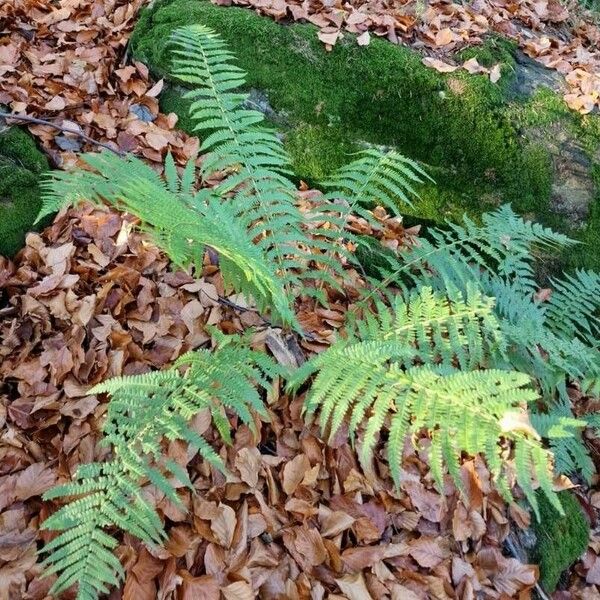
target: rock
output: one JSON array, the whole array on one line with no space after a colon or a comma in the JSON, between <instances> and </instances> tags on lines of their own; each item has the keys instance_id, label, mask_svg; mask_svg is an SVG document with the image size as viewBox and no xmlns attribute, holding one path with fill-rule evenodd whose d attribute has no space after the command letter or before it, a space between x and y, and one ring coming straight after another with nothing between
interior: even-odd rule
<instances>
[{"instance_id":1,"label":"rock","mask_svg":"<svg viewBox=\"0 0 600 600\"><path fill-rule=\"evenodd\" d=\"M393 148L425 165L438 184L419 188L420 199L411 207L403 204L399 207L403 214L437 222L460 221L465 213L477 219L482 213L509 202L518 213L580 239L592 246L600 244L600 211L590 209L600 197L596 182L600 160L600 114L582 116L569 110L561 96L562 76L525 56L512 41L494 35L477 46L463 49L456 58L458 62L474 58L491 68L500 65L501 76L496 84L483 75L471 75L462 70L445 75L425 66L418 51L375 38L364 48L349 33L327 53L318 39L316 27L296 23L285 26L244 8L216 6L206 0L157 0L152 9L143 12L130 43L134 57L150 66L151 71L168 83L160 99L163 110L179 114L178 126L190 132L194 128L187 115L189 104L181 100L185 89L169 78L170 51L166 42L176 27L197 22L212 28L226 41L247 75L246 92L250 93L249 105L262 111L284 134L284 142L297 177L315 186L366 144ZM600 269L600 253L590 251L582 244L561 258L571 266Z\"/></svg>"},{"instance_id":2,"label":"rock","mask_svg":"<svg viewBox=\"0 0 600 600\"><path fill-rule=\"evenodd\" d=\"M37 147L33 139L24 129L14 126L8 126L4 120L0 119L0 255L11 256L23 245L25 234L33 228L33 224L41 205L39 182L40 176L50 168L45 156Z\"/></svg>"},{"instance_id":3,"label":"rock","mask_svg":"<svg viewBox=\"0 0 600 600\"><path fill-rule=\"evenodd\" d=\"M529 98L540 88L550 89L557 92L564 88L564 77L557 71L548 68L524 54L521 50L516 50L514 55L515 61L515 75L509 87L509 93L516 98Z\"/></svg>"}]
</instances>

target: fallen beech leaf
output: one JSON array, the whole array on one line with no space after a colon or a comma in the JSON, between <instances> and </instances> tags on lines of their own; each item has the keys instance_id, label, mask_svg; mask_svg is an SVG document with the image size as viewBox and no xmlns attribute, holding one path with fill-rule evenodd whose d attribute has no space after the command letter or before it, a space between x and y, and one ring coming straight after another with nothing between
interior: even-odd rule
<instances>
[{"instance_id":1,"label":"fallen beech leaf","mask_svg":"<svg viewBox=\"0 0 600 600\"><path fill-rule=\"evenodd\" d=\"M510 597L515 597L518 591L526 587L533 586L537 579L537 569L535 566L522 564L519 560L513 558L503 559L499 571L492 576L492 581L496 590L505 594Z\"/></svg>"},{"instance_id":2,"label":"fallen beech leaf","mask_svg":"<svg viewBox=\"0 0 600 600\"><path fill-rule=\"evenodd\" d=\"M341 33L340 30L332 27L327 27L320 30L318 34L318 39L325 44L329 46L333 46L336 42Z\"/></svg>"},{"instance_id":3,"label":"fallen beech leaf","mask_svg":"<svg viewBox=\"0 0 600 600\"><path fill-rule=\"evenodd\" d=\"M432 522L437 523L441 521L444 513L445 505L444 498L438 494L426 490L422 483L418 481L406 481L402 483L402 487L407 493L412 503L422 515L426 519Z\"/></svg>"},{"instance_id":4,"label":"fallen beech leaf","mask_svg":"<svg viewBox=\"0 0 600 600\"><path fill-rule=\"evenodd\" d=\"M432 68L442 73L450 73L455 71L460 68L455 65L451 65L439 59L429 57L425 57L422 61L425 66Z\"/></svg>"},{"instance_id":5,"label":"fallen beech leaf","mask_svg":"<svg viewBox=\"0 0 600 600\"><path fill-rule=\"evenodd\" d=\"M44 105L44 109L52 111L58 111L62 110L66 107L66 103L63 97L58 96L54 96L51 100Z\"/></svg>"},{"instance_id":6,"label":"fallen beech leaf","mask_svg":"<svg viewBox=\"0 0 600 600\"><path fill-rule=\"evenodd\" d=\"M408 552L418 563L421 567L431 568L435 567L450 556L450 552L445 546L441 538L435 539L423 537L413 541L409 544L410 548Z\"/></svg>"},{"instance_id":7,"label":"fallen beech leaf","mask_svg":"<svg viewBox=\"0 0 600 600\"><path fill-rule=\"evenodd\" d=\"M471 74L489 73L488 69L479 64L476 58L472 58L463 63L462 68L466 70Z\"/></svg>"},{"instance_id":8,"label":"fallen beech leaf","mask_svg":"<svg viewBox=\"0 0 600 600\"><path fill-rule=\"evenodd\" d=\"M239 581L231 584L221 589L222 593L226 600L255 600L256 595L249 584L243 581Z\"/></svg>"},{"instance_id":9,"label":"fallen beech leaf","mask_svg":"<svg viewBox=\"0 0 600 600\"><path fill-rule=\"evenodd\" d=\"M293 459L284 466L282 480L282 485L284 492L288 495L293 495L299 485L302 481L306 473L310 468L310 463L306 455L300 454Z\"/></svg>"},{"instance_id":10,"label":"fallen beech leaf","mask_svg":"<svg viewBox=\"0 0 600 600\"><path fill-rule=\"evenodd\" d=\"M164 149L168 146L169 142L167 138L163 134L156 132L146 134L145 138L148 144L155 150L160 151Z\"/></svg>"},{"instance_id":11,"label":"fallen beech leaf","mask_svg":"<svg viewBox=\"0 0 600 600\"><path fill-rule=\"evenodd\" d=\"M598 100L598 96L590 94L588 95L584 95L573 93L565 94L564 98L568 106L572 109L584 114L590 113L595 107Z\"/></svg>"},{"instance_id":12,"label":"fallen beech leaf","mask_svg":"<svg viewBox=\"0 0 600 600\"><path fill-rule=\"evenodd\" d=\"M489 74L490 80L492 83L496 83L500 80L501 76L501 65L499 64L495 64L490 70Z\"/></svg>"},{"instance_id":13,"label":"fallen beech leaf","mask_svg":"<svg viewBox=\"0 0 600 600\"><path fill-rule=\"evenodd\" d=\"M150 97L157 97L161 92L164 86L164 79L160 79L152 88L145 93L145 96Z\"/></svg>"},{"instance_id":14,"label":"fallen beech leaf","mask_svg":"<svg viewBox=\"0 0 600 600\"><path fill-rule=\"evenodd\" d=\"M422 597L418 595L408 588L402 585L398 584L393 584L391 590L391 600L422 600Z\"/></svg>"},{"instance_id":15,"label":"fallen beech leaf","mask_svg":"<svg viewBox=\"0 0 600 600\"><path fill-rule=\"evenodd\" d=\"M294 544L299 554L312 566L316 566L322 564L326 559L328 555L320 534L316 529L310 529L303 527L295 530L295 537Z\"/></svg>"},{"instance_id":16,"label":"fallen beech leaf","mask_svg":"<svg viewBox=\"0 0 600 600\"><path fill-rule=\"evenodd\" d=\"M355 521L353 517L346 513L341 511L331 511L322 515L319 512L319 518L321 522L321 534L325 537L334 537L346 530L350 528Z\"/></svg>"},{"instance_id":17,"label":"fallen beech leaf","mask_svg":"<svg viewBox=\"0 0 600 600\"><path fill-rule=\"evenodd\" d=\"M376 546L370 546L349 548L342 553L341 558L348 568L354 571L361 571L386 558L390 558L405 555L411 553L410 547L406 544L383 544Z\"/></svg>"},{"instance_id":18,"label":"fallen beech leaf","mask_svg":"<svg viewBox=\"0 0 600 600\"><path fill-rule=\"evenodd\" d=\"M220 504L218 507L218 515L211 520L211 528L220 545L226 548L231 547L231 545L237 521L234 509L225 504Z\"/></svg>"},{"instance_id":19,"label":"fallen beech leaf","mask_svg":"<svg viewBox=\"0 0 600 600\"><path fill-rule=\"evenodd\" d=\"M334 580L348 600L371 600L373 599L367 587L362 573L356 573L339 578Z\"/></svg>"},{"instance_id":20,"label":"fallen beech leaf","mask_svg":"<svg viewBox=\"0 0 600 600\"><path fill-rule=\"evenodd\" d=\"M215 577L208 575L203 575L198 577L194 577L187 571L180 571L179 575L182 579L182 583L179 591L178 600L220 600L220 587Z\"/></svg>"},{"instance_id":21,"label":"fallen beech leaf","mask_svg":"<svg viewBox=\"0 0 600 600\"><path fill-rule=\"evenodd\" d=\"M368 30L367 30L357 37L357 42L359 46L365 46L369 45L370 41L370 35Z\"/></svg>"},{"instance_id":22,"label":"fallen beech leaf","mask_svg":"<svg viewBox=\"0 0 600 600\"><path fill-rule=\"evenodd\" d=\"M235 466L239 471L241 479L251 487L255 487L258 482L261 464L261 459L260 452L255 448L242 448L235 457Z\"/></svg>"},{"instance_id":23,"label":"fallen beech leaf","mask_svg":"<svg viewBox=\"0 0 600 600\"><path fill-rule=\"evenodd\" d=\"M454 41L454 35L453 31L449 28L444 28L437 32L435 36L435 42L436 46L444 46L450 44Z\"/></svg>"}]
</instances>

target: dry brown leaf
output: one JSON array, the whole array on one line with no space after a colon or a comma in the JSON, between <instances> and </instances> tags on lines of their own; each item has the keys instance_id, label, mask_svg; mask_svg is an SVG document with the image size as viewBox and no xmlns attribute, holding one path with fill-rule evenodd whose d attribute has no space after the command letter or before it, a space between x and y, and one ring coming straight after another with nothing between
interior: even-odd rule
<instances>
[{"instance_id":1,"label":"dry brown leaf","mask_svg":"<svg viewBox=\"0 0 600 600\"><path fill-rule=\"evenodd\" d=\"M235 510L226 504L219 504L217 511L217 515L211 519L210 527L214 534L220 545L226 548L230 548L233 538L237 521Z\"/></svg>"},{"instance_id":2,"label":"dry brown leaf","mask_svg":"<svg viewBox=\"0 0 600 600\"><path fill-rule=\"evenodd\" d=\"M451 555L442 538L437 539L422 537L421 538L410 542L410 546L409 553L422 567L431 568L435 567Z\"/></svg>"},{"instance_id":3,"label":"dry brown leaf","mask_svg":"<svg viewBox=\"0 0 600 600\"><path fill-rule=\"evenodd\" d=\"M489 74L490 80L492 83L496 83L500 80L501 76L501 66L500 64L496 64L490 69Z\"/></svg>"},{"instance_id":4,"label":"dry brown leaf","mask_svg":"<svg viewBox=\"0 0 600 600\"><path fill-rule=\"evenodd\" d=\"M319 509L319 519L321 523L321 534L325 537L335 537L352 526L355 520L352 516L342 511L332 511L320 506Z\"/></svg>"},{"instance_id":5,"label":"dry brown leaf","mask_svg":"<svg viewBox=\"0 0 600 600\"><path fill-rule=\"evenodd\" d=\"M471 58L463 63L462 68L466 70L471 74L489 73L489 70L485 67L479 64L476 58Z\"/></svg>"},{"instance_id":6,"label":"dry brown leaf","mask_svg":"<svg viewBox=\"0 0 600 600\"><path fill-rule=\"evenodd\" d=\"M295 539L294 544L299 554L312 566L316 566L322 564L327 558L328 554L320 534L316 529L299 528L295 530Z\"/></svg>"},{"instance_id":7,"label":"dry brown leaf","mask_svg":"<svg viewBox=\"0 0 600 600\"><path fill-rule=\"evenodd\" d=\"M357 42L359 46L365 46L369 45L370 41L370 35L368 29L361 34L357 37Z\"/></svg>"},{"instance_id":8,"label":"dry brown leaf","mask_svg":"<svg viewBox=\"0 0 600 600\"><path fill-rule=\"evenodd\" d=\"M192 577L188 571L180 571L179 576L183 579L179 591L178 600L221 600L220 587L215 577L208 575L204 575L197 577Z\"/></svg>"},{"instance_id":9,"label":"dry brown leaf","mask_svg":"<svg viewBox=\"0 0 600 600\"><path fill-rule=\"evenodd\" d=\"M241 479L251 487L255 487L257 485L259 477L261 465L261 455L257 448L242 448L237 454L235 460L235 465L239 472Z\"/></svg>"},{"instance_id":10,"label":"dry brown leaf","mask_svg":"<svg viewBox=\"0 0 600 600\"><path fill-rule=\"evenodd\" d=\"M221 591L226 600L254 600L257 596L248 583L243 581L238 581L222 588Z\"/></svg>"},{"instance_id":11,"label":"dry brown leaf","mask_svg":"<svg viewBox=\"0 0 600 600\"><path fill-rule=\"evenodd\" d=\"M436 46L444 46L452 43L455 39L454 31L447 27L442 29L435 34L435 42Z\"/></svg>"},{"instance_id":12,"label":"dry brown leaf","mask_svg":"<svg viewBox=\"0 0 600 600\"><path fill-rule=\"evenodd\" d=\"M347 600L374 600L367 587L362 573L356 573L335 579L335 581L344 595L346 596Z\"/></svg>"},{"instance_id":13,"label":"dry brown leaf","mask_svg":"<svg viewBox=\"0 0 600 600\"><path fill-rule=\"evenodd\" d=\"M288 495L293 495L299 485L302 481L305 475L310 468L310 463L306 455L300 454L284 466L282 477L282 485L284 492Z\"/></svg>"},{"instance_id":14,"label":"dry brown leaf","mask_svg":"<svg viewBox=\"0 0 600 600\"><path fill-rule=\"evenodd\" d=\"M442 73L450 73L455 71L460 68L456 65L452 65L445 62L439 59L429 57L425 57L422 61L425 66L432 68Z\"/></svg>"}]
</instances>

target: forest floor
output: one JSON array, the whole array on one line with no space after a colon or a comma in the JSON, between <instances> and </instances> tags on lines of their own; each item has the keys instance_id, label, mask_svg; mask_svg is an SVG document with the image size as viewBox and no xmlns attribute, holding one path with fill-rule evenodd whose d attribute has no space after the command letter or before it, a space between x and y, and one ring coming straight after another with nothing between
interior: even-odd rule
<instances>
[{"instance_id":1,"label":"forest floor","mask_svg":"<svg viewBox=\"0 0 600 600\"><path fill-rule=\"evenodd\" d=\"M190 456L184 444L170 443L166 453L189 470L198 495L180 492L189 512L182 512L148 485L146 493L168 525L169 542L159 551L124 535L117 552L128 573L123 589L109 597L140 600L169 599L245 600L258 597L302 599L435 598L446 599L546 597L537 585L538 567L520 559L517 531L530 525L530 516L519 504L506 505L493 488L486 465L477 458L465 461L461 470L467 493L461 497L449 481L443 495L434 489L424 450L406 445L402 488L394 490L382 459L365 468L344 438L326 446L315 425L306 426L300 414L301 402L275 388L269 400L272 423L261 423L258 439L245 426L238 427L232 447L220 448L231 474L226 478ZM111 211L85 206L60 215L42 234L29 234L26 247L12 260L0 260L0 599L45 599L53 579L42 579L38 547L50 538L39 527L53 507L39 496L56 482L69 478L79 464L102 458L108 450L98 446L100 424L106 409L106 398L86 395L90 385L112 375L137 373L164 366L189 349L211 344L203 326L216 325L228 333L256 327L255 345L268 348L281 362L328 346L343 323L358 273L349 271L345 295L335 296L329 310L303 300L297 307L300 321L311 338L298 348L237 297L226 297L218 267L207 262L199 280L173 269L166 258L133 229L131 219ZM0 102L15 113L51 120L59 129L35 123L29 127L57 169L78 166L81 150L98 150L73 131L124 152L132 152L159 166L169 149L180 165L198 152L199 140L178 130L176 115L160 113L157 99L163 83L152 81L145 65L128 61L127 42L144 0L60 0L5 0L0 7ZM526 52L566 75L565 102L583 113L600 108L600 29L551 0L517 2L478 0L468 6L442 2L394 4L371 2L326 9L319 3L262 0L244 3L278 19L307 19L320 27L323 44L334 44L343 30L358 33L364 45L375 34L423 48L426 63L436 69L486 69L473 63L453 65L446 53L492 29L517 38ZM583 486L575 491L593 527L586 555L568 572L555 600L600 599L600 493ZM410 244L414 233L382 214L387 245ZM598 408L572 391L579 413ZM200 414L193 426L205 433L208 421ZM367 224L355 220L349 226L368 234ZM301 202L310 202L311 190L301 190Z\"/></svg>"}]
</instances>

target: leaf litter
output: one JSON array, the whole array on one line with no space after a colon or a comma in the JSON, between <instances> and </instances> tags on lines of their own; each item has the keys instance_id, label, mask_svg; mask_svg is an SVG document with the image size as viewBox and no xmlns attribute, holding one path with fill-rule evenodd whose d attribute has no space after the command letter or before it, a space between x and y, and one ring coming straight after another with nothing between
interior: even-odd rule
<instances>
[{"instance_id":1,"label":"leaf litter","mask_svg":"<svg viewBox=\"0 0 600 600\"><path fill-rule=\"evenodd\" d=\"M404 447L402 489L394 490L380 446L372 465L360 465L355 452L341 436L325 446L314 423L307 426L301 418L302 398L289 398L277 384L268 399L272 423L260 423L258 437L238 423L232 447L217 446L229 469L226 478L198 459L180 441L165 445L165 452L190 472L197 494L177 490L188 512L179 510L150 485L144 490L166 523L169 539L163 549L151 548L124 534L117 552L128 574L122 591L110 596L137 599L215 599L286 598L297 599L530 598L537 580L537 568L508 555L505 543L512 527L529 525L529 515L515 504L507 507L492 487L488 470L479 458L466 460L461 468L467 494L462 498L448 479L442 495L434 489L428 465L426 437ZM298 300L297 315L309 337L296 347L239 297L226 295L217 265L208 255L200 278L173 269L166 257L135 231L132 217L86 205L63 213L41 234L29 234L26 246L13 261L0 260L0 599L45 599L52 579L42 579L37 544L49 539L39 526L54 507L40 498L54 483L67 480L81 463L103 459L109 451L98 444L107 398L86 394L92 385L113 375L140 373L167 365L186 350L212 345L207 323L229 334L255 327L254 346L271 351L280 360L297 361L330 345L343 322L362 274L348 269L344 294L330 292L331 306L325 310L306 298ZM127 40L144 0L62 0L54 5L38 0L5 0L0 8L0 101L19 113L48 117L123 151L133 151L158 165L169 148L181 164L195 154L199 141L175 129L177 116L160 114L156 99L162 84L151 81L146 66L125 61ZM449 72L459 67L497 79L499 72L473 63L451 65L445 53L494 29L529 42L525 51L565 73L585 111L592 105L580 93L584 87L594 96L595 26L578 20L578 42L552 42L548 33L567 21L554 2L432 2L418 15L413 2L390 6L376 2L338 5L263 1L252 6L277 18L306 19L320 26L322 42L332 44L346 31L358 32L360 45L367 45L372 34L425 49L430 67ZM559 598L600 598L600 536L594 531L586 554L572 571L570 589ZM77 138L37 125L29 127L59 167L76 167L83 144ZM413 243L416 232L378 211L383 230L375 232L360 218L347 224L351 231L379 237L391 249ZM579 495L594 524L600 500L583 490ZM205 414L198 414L193 426L218 445ZM299 204L307 209L316 198L314 190L299 191Z\"/></svg>"},{"instance_id":2,"label":"leaf litter","mask_svg":"<svg viewBox=\"0 0 600 600\"><path fill-rule=\"evenodd\" d=\"M149 547L125 534L117 551L128 572L122 596L139 600L159 598L245 598L335 598L335 593L350 598L402 597L404 588L417 597L466 598L475 591L491 598L528 597L538 575L535 567L504 556L502 542L509 532L508 508L491 486L486 466L476 457L462 467L469 494L462 500L449 479L442 495L434 490L427 462L427 438L405 448L403 489L394 491L381 449L372 465L361 465L348 442L338 436L329 447L322 441L316 424L306 425L301 416L302 397L290 398L277 384L269 398L270 423L261 423L257 439L246 426L236 423L232 447L223 446L209 430L207 415L199 414L192 425L216 444L230 471L226 477L192 454L183 441L166 444L165 453L188 470L197 493L177 489L188 513L176 507L149 484L144 491L166 523L169 539L163 550ZM254 327L253 345L265 349L267 335L278 332L249 307L244 311L235 309L237 297L227 297L218 268L207 256L200 278L173 269L164 255L132 228L133 218L106 209L87 205L62 213L44 233L28 235L26 245L13 262L1 258L0 389L1 430L0 517L4 524L0 540L0 597L43 599L52 580L41 579L35 540L48 541L48 533L38 529L53 507L39 498L51 485L69 478L80 463L103 459L109 451L97 443L107 398L86 393L90 386L113 375L141 373L164 366L186 351L213 343L205 328L210 322L229 334ZM338 300L321 316L309 299L299 301L298 309L315 315L308 328L316 340L303 353L327 346L350 304ZM384 232L399 244L412 243L413 237L380 211ZM349 269L346 294L350 299L359 274ZM357 219L348 226L370 233L368 223ZM301 191L300 202L311 202Z\"/></svg>"}]
</instances>

